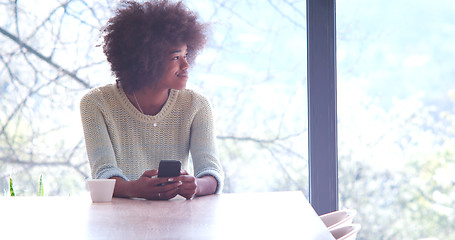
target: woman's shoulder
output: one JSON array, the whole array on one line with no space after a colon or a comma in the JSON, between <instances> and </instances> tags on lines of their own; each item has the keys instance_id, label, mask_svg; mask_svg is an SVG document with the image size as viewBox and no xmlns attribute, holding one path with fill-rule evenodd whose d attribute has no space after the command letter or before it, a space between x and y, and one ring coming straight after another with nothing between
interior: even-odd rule
<instances>
[{"instance_id":1,"label":"woman's shoulder","mask_svg":"<svg viewBox=\"0 0 455 240\"><path fill-rule=\"evenodd\" d=\"M191 89L186 89L178 91L178 101L177 105L182 108L191 111L197 112L202 110L203 111L209 111L213 108L212 107L207 97L199 92L196 91Z\"/></svg>"},{"instance_id":2,"label":"woman's shoulder","mask_svg":"<svg viewBox=\"0 0 455 240\"><path fill-rule=\"evenodd\" d=\"M106 96L108 96L115 92L115 84L109 84L102 86L91 89L83 96L82 97L80 103L81 107L83 106L104 105L105 100Z\"/></svg>"},{"instance_id":3,"label":"woman's shoulder","mask_svg":"<svg viewBox=\"0 0 455 240\"><path fill-rule=\"evenodd\" d=\"M208 104L208 98L204 95L194 90L190 89L182 89L184 90L180 90L178 94L180 99L193 102L207 102Z\"/></svg>"},{"instance_id":4,"label":"woman's shoulder","mask_svg":"<svg viewBox=\"0 0 455 240\"><path fill-rule=\"evenodd\" d=\"M87 101L91 102L96 101L100 101L103 97L104 94L108 94L114 92L115 90L115 84L108 84L106 85L94 88L90 90L82 97L81 102L87 102Z\"/></svg>"}]
</instances>

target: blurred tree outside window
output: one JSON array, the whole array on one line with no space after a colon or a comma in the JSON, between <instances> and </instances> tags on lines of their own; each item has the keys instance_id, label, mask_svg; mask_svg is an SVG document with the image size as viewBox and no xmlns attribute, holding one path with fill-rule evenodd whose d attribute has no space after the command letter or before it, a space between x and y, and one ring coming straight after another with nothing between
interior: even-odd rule
<instances>
[{"instance_id":1,"label":"blurred tree outside window","mask_svg":"<svg viewBox=\"0 0 455 240\"><path fill-rule=\"evenodd\" d=\"M367 1L353 0L339 0L337 4L337 46L339 181L340 208L356 208L359 213L355 220L363 225L357 239L455 239L455 58L455 2L450 0L433 1L415 0L388 1L374 0Z\"/></svg>"}]
</instances>

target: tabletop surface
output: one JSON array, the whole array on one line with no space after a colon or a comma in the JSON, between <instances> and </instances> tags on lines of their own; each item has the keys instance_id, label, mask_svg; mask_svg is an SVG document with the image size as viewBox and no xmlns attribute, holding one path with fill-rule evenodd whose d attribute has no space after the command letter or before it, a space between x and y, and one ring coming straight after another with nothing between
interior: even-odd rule
<instances>
[{"instance_id":1,"label":"tabletop surface","mask_svg":"<svg viewBox=\"0 0 455 240\"><path fill-rule=\"evenodd\" d=\"M188 200L177 198L167 201L153 201L138 199L113 198L112 202L106 203L92 203L89 197L0 197L0 239L157 239L322 239L334 239L301 192L269 192L267 193L242 193L211 195Z\"/></svg>"}]
</instances>

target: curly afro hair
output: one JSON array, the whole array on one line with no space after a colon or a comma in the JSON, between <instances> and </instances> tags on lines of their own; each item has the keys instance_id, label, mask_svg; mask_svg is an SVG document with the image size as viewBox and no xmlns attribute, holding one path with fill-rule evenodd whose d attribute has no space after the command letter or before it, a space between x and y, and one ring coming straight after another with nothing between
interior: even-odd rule
<instances>
[{"instance_id":1,"label":"curly afro hair","mask_svg":"<svg viewBox=\"0 0 455 240\"><path fill-rule=\"evenodd\" d=\"M207 40L207 25L199 22L197 13L191 11L180 1L176 3L172 3L166 0L150 0L143 3L131 1L123 1L117 10L115 16L110 19L102 31L104 34L103 50L111 67L112 71L126 93L131 93L147 85L151 86L162 78L166 67L166 61L171 49L187 43L188 55L187 60L189 64L193 63L198 53L204 46Z\"/></svg>"}]
</instances>

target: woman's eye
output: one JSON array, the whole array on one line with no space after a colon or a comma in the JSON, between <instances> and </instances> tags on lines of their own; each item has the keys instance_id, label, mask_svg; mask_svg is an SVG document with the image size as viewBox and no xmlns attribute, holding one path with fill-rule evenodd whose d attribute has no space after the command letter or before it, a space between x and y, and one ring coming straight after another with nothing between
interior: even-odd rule
<instances>
[{"instance_id":1,"label":"woman's eye","mask_svg":"<svg viewBox=\"0 0 455 240\"><path fill-rule=\"evenodd\" d=\"M180 56L175 56L170 59L172 60L179 60L180 58ZM188 55L189 54L186 54L182 56L184 57L182 58L187 59Z\"/></svg>"}]
</instances>

